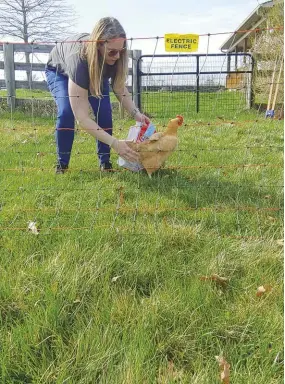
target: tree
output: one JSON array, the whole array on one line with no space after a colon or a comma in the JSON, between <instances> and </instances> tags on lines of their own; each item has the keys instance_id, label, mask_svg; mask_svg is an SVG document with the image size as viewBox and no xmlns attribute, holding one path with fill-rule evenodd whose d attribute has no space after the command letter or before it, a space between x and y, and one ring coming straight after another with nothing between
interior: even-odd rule
<instances>
[{"instance_id":1,"label":"tree","mask_svg":"<svg viewBox=\"0 0 285 384\"><path fill-rule=\"evenodd\" d=\"M66 4L65 0L0 0L0 36L7 36L22 40L26 43L34 41L39 42L50 42L63 39L71 32L70 28L74 25L76 18L74 9ZM26 63L30 63L30 54L25 52ZM31 79L31 74L27 72L28 81Z\"/></svg>"}]
</instances>

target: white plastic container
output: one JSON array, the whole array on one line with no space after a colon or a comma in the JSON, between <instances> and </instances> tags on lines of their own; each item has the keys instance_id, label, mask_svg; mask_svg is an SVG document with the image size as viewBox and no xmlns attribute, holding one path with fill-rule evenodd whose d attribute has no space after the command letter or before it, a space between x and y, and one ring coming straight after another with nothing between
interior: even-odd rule
<instances>
[{"instance_id":1,"label":"white plastic container","mask_svg":"<svg viewBox=\"0 0 285 384\"><path fill-rule=\"evenodd\" d=\"M143 169L143 167L140 163L136 163L130 162L120 157L119 156L117 163L120 166L130 170L134 172L137 172ZM126 140L136 142L140 131L141 129L142 123L140 122L136 122L136 125L130 127L128 135Z\"/></svg>"}]
</instances>

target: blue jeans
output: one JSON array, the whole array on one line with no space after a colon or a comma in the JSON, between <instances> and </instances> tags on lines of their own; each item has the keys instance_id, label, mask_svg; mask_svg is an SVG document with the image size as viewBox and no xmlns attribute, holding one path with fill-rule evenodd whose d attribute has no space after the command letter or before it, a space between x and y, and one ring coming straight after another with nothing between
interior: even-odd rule
<instances>
[{"instance_id":1,"label":"blue jeans","mask_svg":"<svg viewBox=\"0 0 285 384\"><path fill-rule=\"evenodd\" d=\"M56 72L56 69L51 67L46 67L45 73L47 80L47 84L50 91L55 100L57 107L57 114L56 129L55 133L56 137L57 155L58 164L66 166L69 164L72 147L74 139L75 118L70 104L68 92L68 77ZM112 135L112 112L109 93L109 83L108 79L103 79L103 98L99 99L93 96L89 95L89 102L91 106L98 125L102 128L109 129L105 131L111 135ZM97 152L100 164L110 161L110 146L97 140ZM66 130L60 128L70 128Z\"/></svg>"}]
</instances>

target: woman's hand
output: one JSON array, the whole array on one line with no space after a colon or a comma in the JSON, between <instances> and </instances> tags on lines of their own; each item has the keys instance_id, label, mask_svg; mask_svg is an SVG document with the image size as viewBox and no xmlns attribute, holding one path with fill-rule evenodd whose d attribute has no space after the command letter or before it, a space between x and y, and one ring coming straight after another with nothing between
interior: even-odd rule
<instances>
[{"instance_id":1,"label":"woman's hand","mask_svg":"<svg viewBox=\"0 0 285 384\"><path fill-rule=\"evenodd\" d=\"M145 115L138 111L135 115L134 117L136 121L148 124L150 123L150 119Z\"/></svg>"},{"instance_id":2,"label":"woman's hand","mask_svg":"<svg viewBox=\"0 0 285 384\"><path fill-rule=\"evenodd\" d=\"M116 139L112 145L112 147L119 155L120 156L126 160L132 162L138 162L139 160L139 153L131 149L128 145L126 141L122 140L118 140Z\"/></svg>"}]
</instances>

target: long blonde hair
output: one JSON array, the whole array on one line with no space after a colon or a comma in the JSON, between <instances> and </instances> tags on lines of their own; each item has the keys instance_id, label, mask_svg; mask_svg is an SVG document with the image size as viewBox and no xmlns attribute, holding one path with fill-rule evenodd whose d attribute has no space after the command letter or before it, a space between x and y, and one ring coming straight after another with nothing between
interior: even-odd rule
<instances>
[{"instance_id":1,"label":"long blonde hair","mask_svg":"<svg viewBox=\"0 0 285 384\"><path fill-rule=\"evenodd\" d=\"M87 59L90 81L90 92L97 97L102 97L101 87L102 83L104 61L98 49L98 45L113 39L122 38L126 39L126 33L118 20L112 17L105 17L98 21L89 37L89 41L84 44L82 52L82 56ZM123 88L127 79L128 67L128 52L126 48L120 53L120 57L116 63L116 74L114 79L112 79L112 84L114 88ZM125 39L124 44L124 48L127 47Z\"/></svg>"}]
</instances>

